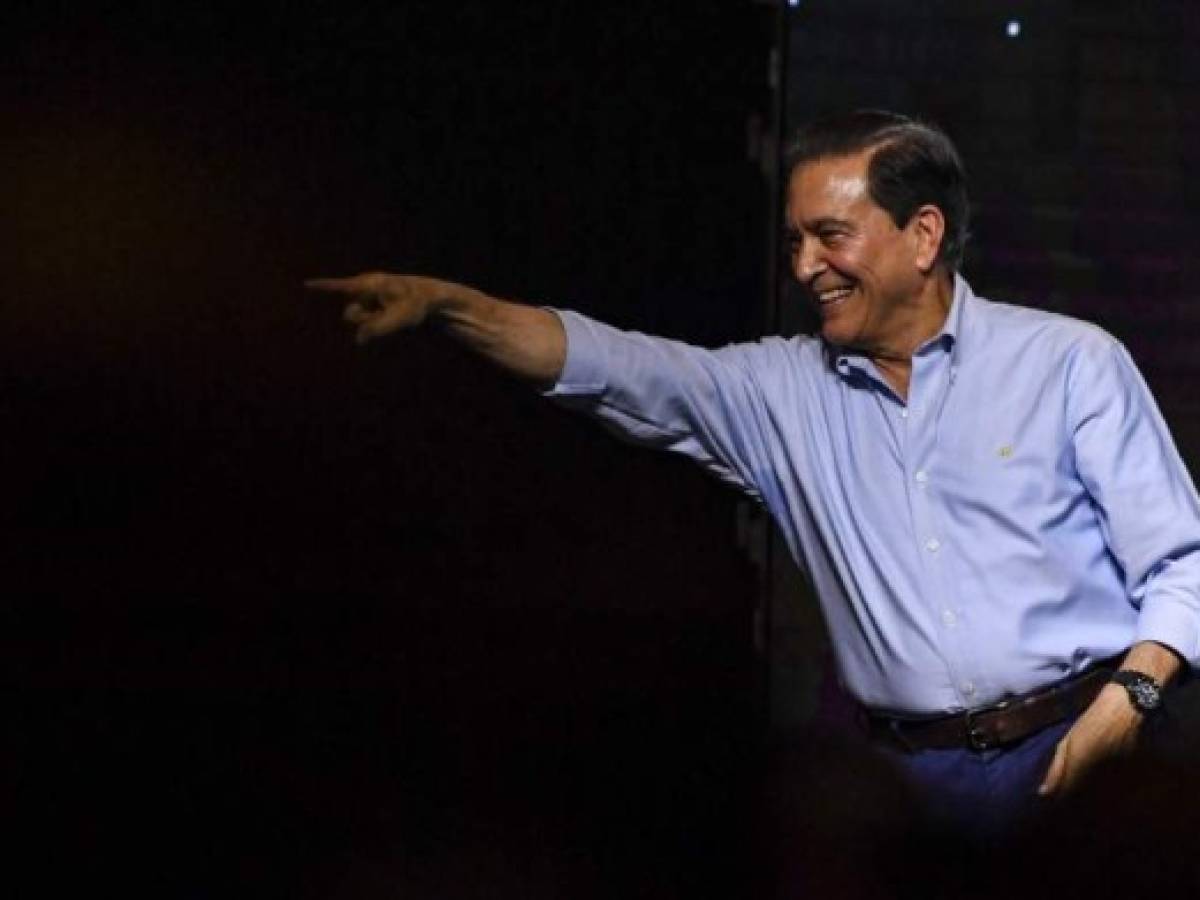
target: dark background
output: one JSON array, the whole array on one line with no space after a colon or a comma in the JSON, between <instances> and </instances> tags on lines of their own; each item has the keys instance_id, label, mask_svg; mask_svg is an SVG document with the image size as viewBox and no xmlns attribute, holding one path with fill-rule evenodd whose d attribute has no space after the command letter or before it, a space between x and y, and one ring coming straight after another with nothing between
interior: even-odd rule
<instances>
[{"instance_id":1,"label":"dark background","mask_svg":"<svg viewBox=\"0 0 1200 900\"><path fill-rule=\"evenodd\" d=\"M773 12L744 3L637 5L301 2L224 9L201 3L53 4L3 16L3 397L4 571L0 664L9 688L1 758L23 840L16 846L48 896L65 880L178 897L246 893L286 896L605 896L715 890L737 878L764 721L750 623L757 581L735 543L735 497L682 462L628 449L427 334L356 350L333 303L301 292L304 277L378 269L444 274L505 296L581 309L620 324L712 344L751 335L762 316L766 192L756 163L747 159L747 117L768 112L766 65Z\"/></svg>"}]
</instances>

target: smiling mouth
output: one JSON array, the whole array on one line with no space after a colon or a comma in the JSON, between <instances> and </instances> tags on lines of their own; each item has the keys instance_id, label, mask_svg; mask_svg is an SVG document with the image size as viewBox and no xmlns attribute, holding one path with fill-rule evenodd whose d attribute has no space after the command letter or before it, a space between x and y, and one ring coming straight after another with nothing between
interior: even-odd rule
<instances>
[{"instance_id":1,"label":"smiling mouth","mask_svg":"<svg viewBox=\"0 0 1200 900\"><path fill-rule=\"evenodd\" d=\"M854 291L854 285L844 285L812 293L819 309L824 313L831 311L845 302Z\"/></svg>"}]
</instances>

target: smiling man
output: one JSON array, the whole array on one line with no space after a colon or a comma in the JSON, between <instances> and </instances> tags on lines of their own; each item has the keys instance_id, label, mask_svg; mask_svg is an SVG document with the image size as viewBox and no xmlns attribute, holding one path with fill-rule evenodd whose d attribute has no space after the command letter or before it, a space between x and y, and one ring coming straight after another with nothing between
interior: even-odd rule
<instances>
[{"instance_id":1,"label":"smiling man","mask_svg":"<svg viewBox=\"0 0 1200 900\"><path fill-rule=\"evenodd\" d=\"M951 274L958 263L965 234L947 234L948 223L956 233L964 230L967 210L964 183L905 185L905 190L880 200L896 210L886 209L873 198L885 177L894 183L898 174L880 172L890 164L893 169L907 161L905 144L896 137L880 146L856 149L858 141L837 142L832 134L824 141L796 142L788 194L788 236L794 275L814 300L822 321L821 336L832 346L854 348L869 355L901 395L906 392L910 359L918 345L942 327L954 296ZM952 149L947 143L945 163L953 162ZM933 278L938 262L944 264Z\"/></svg>"},{"instance_id":2,"label":"smiling man","mask_svg":"<svg viewBox=\"0 0 1200 900\"><path fill-rule=\"evenodd\" d=\"M758 500L772 514L799 565L810 576L827 620L845 687L861 706L871 739L922 787L938 812L955 822L987 828L1012 822L1041 795L1067 790L1097 762L1128 750L1160 706L1160 691L1184 667L1200 664L1200 502L1151 396L1123 346L1099 329L1080 321L978 298L958 272L968 228L964 171L951 141L935 128L888 112L862 111L814 123L799 134L790 155L786 222L793 273L820 314L820 336L778 337L712 350L619 330L572 312L531 308L437 279L375 274L310 283L347 300L345 316L365 341L432 320L494 363L640 444L682 453Z\"/></svg>"}]
</instances>

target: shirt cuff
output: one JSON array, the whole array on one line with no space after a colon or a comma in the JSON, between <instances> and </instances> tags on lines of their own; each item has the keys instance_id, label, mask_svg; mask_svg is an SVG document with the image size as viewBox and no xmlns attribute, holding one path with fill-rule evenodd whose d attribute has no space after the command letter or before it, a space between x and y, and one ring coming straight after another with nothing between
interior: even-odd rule
<instances>
[{"instance_id":1,"label":"shirt cuff","mask_svg":"<svg viewBox=\"0 0 1200 900\"><path fill-rule=\"evenodd\" d=\"M604 356L600 341L595 332L595 323L578 313L543 307L559 317L566 335L566 358L560 375L553 387L541 393L546 397L596 396L603 393L607 386L603 364Z\"/></svg>"},{"instance_id":2,"label":"shirt cuff","mask_svg":"<svg viewBox=\"0 0 1200 900\"><path fill-rule=\"evenodd\" d=\"M1196 611L1186 604L1162 598L1155 601L1145 600L1138 619L1136 641L1152 641L1165 645L1180 654L1194 670L1200 668L1200 629L1197 624Z\"/></svg>"}]
</instances>

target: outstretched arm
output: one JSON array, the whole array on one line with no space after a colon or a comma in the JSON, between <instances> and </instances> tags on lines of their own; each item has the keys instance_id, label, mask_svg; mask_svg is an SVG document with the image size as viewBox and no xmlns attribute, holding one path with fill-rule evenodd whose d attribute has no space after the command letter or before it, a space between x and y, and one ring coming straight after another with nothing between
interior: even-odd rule
<instances>
[{"instance_id":1,"label":"outstretched arm","mask_svg":"<svg viewBox=\"0 0 1200 900\"><path fill-rule=\"evenodd\" d=\"M760 473L765 470L771 438L764 426L763 402L754 369L785 363L787 351L778 346L770 351L756 345L735 345L716 351L618 329L573 313L559 312L498 300L470 287L431 278L367 272L350 278L321 278L305 282L308 288L332 295L345 304L344 319L354 327L360 343L432 323L504 371L531 382L572 407L593 415L621 436L636 443L688 455L722 479L761 496Z\"/></svg>"},{"instance_id":2,"label":"outstretched arm","mask_svg":"<svg viewBox=\"0 0 1200 900\"><path fill-rule=\"evenodd\" d=\"M501 300L464 285L427 277L376 273L367 273L345 278L320 278L307 281L305 287L335 296L346 304L342 318L355 327L359 344L427 324L441 325L450 336L510 374L545 387L553 385L561 373L566 355L566 336L558 316L546 310Z\"/></svg>"}]
</instances>

